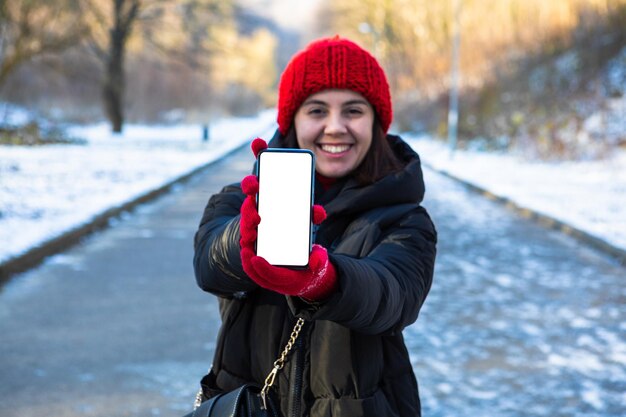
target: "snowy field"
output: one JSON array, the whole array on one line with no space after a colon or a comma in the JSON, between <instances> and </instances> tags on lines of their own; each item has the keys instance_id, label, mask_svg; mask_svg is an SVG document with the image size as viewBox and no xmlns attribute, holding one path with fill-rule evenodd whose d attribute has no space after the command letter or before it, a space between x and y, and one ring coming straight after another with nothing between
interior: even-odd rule
<instances>
[{"instance_id":1,"label":"snowy field","mask_svg":"<svg viewBox=\"0 0 626 417\"><path fill-rule=\"evenodd\" d=\"M87 139L87 145L54 145L35 147L0 146L0 262L5 261L64 232L88 221L103 211L137 197L221 156L257 136L269 139L274 129L275 112L267 110L256 118L240 119L225 119L212 125L209 142L203 142L201 127L197 125L170 127L128 126L122 135L111 135L105 124L71 129L71 135ZM626 152L617 153L609 160L588 162L548 163L523 161L511 156L489 153L457 151L452 158L445 146L428 138L405 136L427 164L461 178L526 207L553 217L602 239L615 246L626 250Z\"/></svg>"},{"instance_id":2,"label":"snowy field","mask_svg":"<svg viewBox=\"0 0 626 417\"><path fill-rule=\"evenodd\" d=\"M51 145L34 147L0 146L0 262L10 259L67 231L87 222L108 209L132 200L224 155L258 136L268 135L274 132L275 112L265 112L254 118L225 119L212 125L208 142L202 142L202 127L198 125L172 127L160 126L153 127L128 125L122 135L111 135L108 125L103 124L71 129L70 136L87 139L87 145Z\"/></svg>"},{"instance_id":3,"label":"snowy field","mask_svg":"<svg viewBox=\"0 0 626 417\"><path fill-rule=\"evenodd\" d=\"M509 199L517 205L551 217L603 240L615 247L626 250L626 151L615 152L608 160L572 162L530 162L510 155L470 151L457 151L452 154L445 144L424 138L407 137L412 146L416 149L426 164L439 171L443 171L488 191L495 195Z\"/></svg>"}]
</instances>

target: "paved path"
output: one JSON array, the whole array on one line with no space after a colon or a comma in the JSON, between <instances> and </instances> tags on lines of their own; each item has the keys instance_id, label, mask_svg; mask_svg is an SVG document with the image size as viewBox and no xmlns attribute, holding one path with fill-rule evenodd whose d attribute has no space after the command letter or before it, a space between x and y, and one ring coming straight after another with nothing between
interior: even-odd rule
<instances>
[{"instance_id":1,"label":"paved path","mask_svg":"<svg viewBox=\"0 0 626 417\"><path fill-rule=\"evenodd\" d=\"M417 323L406 330L405 335L422 389L424 414L429 417L444 416L527 417L626 416L626 270L614 261L582 245L571 237L549 230L513 214L501 205L480 197L459 185L431 172L426 172L427 196L424 204L430 211L438 228L440 240L433 288Z\"/></svg>"},{"instance_id":2,"label":"paved path","mask_svg":"<svg viewBox=\"0 0 626 417\"><path fill-rule=\"evenodd\" d=\"M420 384L425 416L619 416L626 411L625 270L567 237L542 228L432 172L427 172L427 206L441 234L435 284L419 321L404 332ZM0 291L0 417L125 416L181 416L190 406L199 379L210 364L218 322L216 301L196 287L192 270L192 237L208 197L226 183L241 179L251 168L251 153L244 148L153 203L142 206L111 227L31 271L16 277Z\"/></svg>"},{"instance_id":3,"label":"paved path","mask_svg":"<svg viewBox=\"0 0 626 417\"><path fill-rule=\"evenodd\" d=\"M211 363L214 337L219 324L215 300L196 286L192 268L192 239L208 197L227 183L239 180L251 169L253 159L247 148L210 167L202 174L151 204L147 204L63 254L55 256L39 268L13 278L0 295L0 417L57 416L178 416L191 407L197 383Z\"/></svg>"}]
</instances>

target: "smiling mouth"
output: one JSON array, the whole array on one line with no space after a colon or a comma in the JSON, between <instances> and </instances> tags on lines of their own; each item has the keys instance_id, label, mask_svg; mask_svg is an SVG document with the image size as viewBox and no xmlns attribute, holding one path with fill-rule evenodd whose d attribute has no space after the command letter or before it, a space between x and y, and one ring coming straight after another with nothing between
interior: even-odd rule
<instances>
[{"instance_id":1,"label":"smiling mouth","mask_svg":"<svg viewBox=\"0 0 626 417\"><path fill-rule=\"evenodd\" d=\"M344 145L324 144L319 144L320 148L325 152L327 152L333 154L337 154L345 152L350 149L351 145Z\"/></svg>"}]
</instances>

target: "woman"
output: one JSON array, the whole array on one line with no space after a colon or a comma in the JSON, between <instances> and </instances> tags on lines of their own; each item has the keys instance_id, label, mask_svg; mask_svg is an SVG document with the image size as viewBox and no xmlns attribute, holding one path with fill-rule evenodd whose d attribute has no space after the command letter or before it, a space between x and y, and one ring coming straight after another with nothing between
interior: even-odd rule
<instances>
[{"instance_id":1,"label":"woman","mask_svg":"<svg viewBox=\"0 0 626 417\"><path fill-rule=\"evenodd\" d=\"M310 149L316 157L315 203L324 207L327 217L317 228L310 263L306 271L271 266L252 251L259 219L253 203L258 184L255 177L248 177L240 184L232 184L210 198L196 235L194 266L199 287L218 296L223 323L218 338L212 370L202 381L205 398L252 381L261 385L287 340L298 317L306 320L283 369L278 374L272 392L284 416L377 416L419 416L420 406L417 384L401 331L414 322L431 286L436 250L436 231L426 211L421 205L424 189L419 157L403 140L387 133L393 117L388 84L383 70L370 54L349 40L336 37L315 41L291 59L280 79L278 106L278 130L269 146ZM324 217L319 205L313 210L318 221ZM258 153L259 141L252 144Z\"/></svg>"}]
</instances>

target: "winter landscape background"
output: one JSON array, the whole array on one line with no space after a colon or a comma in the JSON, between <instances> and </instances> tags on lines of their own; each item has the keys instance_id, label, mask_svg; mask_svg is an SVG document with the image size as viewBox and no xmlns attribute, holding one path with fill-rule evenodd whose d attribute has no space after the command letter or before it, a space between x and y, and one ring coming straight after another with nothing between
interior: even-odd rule
<instances>
[{"instance_id":1,"label":"winter landscape background","mask_svg":"<svg viewBox=\"0 0 626 417\"><path fill-rule=\"evenodd\" d=\"M0 241L5 242L0 249L0 261L5 261L90 220L99 214L171 181L249 142L257 135L269 140L275 131L275 111L269 110L256 117L223 119L211 125L209 141L202 141L202 125L155 126L141 125L128 125L123 134L112 134L105 123L69 129L71 135L85 139L86 145L52 145L36 147L0 146ZM626 153L620 149L603 160L549 162L529 161L519 156L475 150L457 150L453 153L445 144L426 135L407 134L403 135L418 152L425 163L435 169L444 171L531 210L545 214L597 237L618 248L626 250ZM14 109L14 120L28 120L27 115ZM626 132L626 116L620 128ZM623 98L619 106L625 107Z\"/></svg>"}]
</instances>

